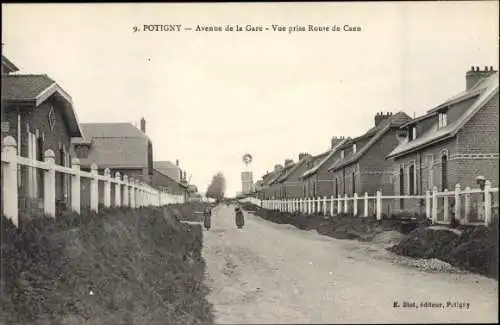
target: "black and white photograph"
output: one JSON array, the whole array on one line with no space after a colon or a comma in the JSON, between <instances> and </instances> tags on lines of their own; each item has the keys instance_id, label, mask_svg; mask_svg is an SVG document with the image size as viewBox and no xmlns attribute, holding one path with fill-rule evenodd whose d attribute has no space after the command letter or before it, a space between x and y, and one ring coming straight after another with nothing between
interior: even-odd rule
<instances>
[{"instance_id":1,"label":"black and white photograph","mask_svg":"<svg viewBox=\"0 0 500 325\"><path fill-rule=\"evenodd\" d=\"M299 324L357 324L498 323L499 141L499 1L315 1L308 2L2 3L0 294L0 325L40 325Z\"/></svg>"}]
</instances>

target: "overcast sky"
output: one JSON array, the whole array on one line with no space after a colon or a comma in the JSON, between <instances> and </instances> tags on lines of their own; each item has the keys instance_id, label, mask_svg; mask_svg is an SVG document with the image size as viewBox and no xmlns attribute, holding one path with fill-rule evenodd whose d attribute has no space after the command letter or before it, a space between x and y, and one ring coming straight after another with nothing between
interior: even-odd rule
<instances>
[{"instance_id":1,"label":"overcast sky","mask_svg":"<svg viewBox=\"0 0 500 325\"><path fill-rule=\"evenodd\" d=\"M2 34L4 54L25 73L46 73L60 84L72 97L80 122L138 122L143 115L147 122L147 133L153 141L155 160L179 160L200 190L205 191L213 175L221 170L227 178L227 192L231 195L241 190L240 172L244 169L242 156L249 152L254 159L251 167L256 181L266 170L290 157L296 161L300 152L319 153L328 149L331 136L358 136L373 125L375 113L381 111L403 111L412 116L421 114L465 88L465 72L473 65L498 67L498 1L485 2L371 3L161 4L2 4ZM253 24L271 28L273 24L288 26L305 25L361 26L359 32L194 32L133 32L131 27L145 24L178 24L192 28L201 25Z\"/></svg>"}]
</instances>

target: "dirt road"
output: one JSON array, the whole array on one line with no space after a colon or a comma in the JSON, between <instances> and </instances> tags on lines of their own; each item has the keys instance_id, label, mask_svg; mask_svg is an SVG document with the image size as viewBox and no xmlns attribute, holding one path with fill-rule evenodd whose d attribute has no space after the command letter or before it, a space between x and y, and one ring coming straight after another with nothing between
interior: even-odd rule
<instances>
[{"instance_id":1,"label":"dirt road","mask_svg":"<svg viewBox=\"0 0 500 325\"><path fill-rule=\"evenodd\" d=\"M213 210L212 229L204 234L204 255L207 265L207 284L213 290L208 298L214 304L216 323L354 323L423 322L452 323L497 322L498 286L497 281L470 274L429 273L403 265L391 263L389 254L380 247L347 240L339 240L298 229L292 226L275 224L245 213L245 228L241 230L235 228L233 207L219 206ZM415 307L403 307L404 302L415 303ZM420 303L436 304L429 308ZM396 302L401 307L393 307Z\"/></svg>"}]
</instances>

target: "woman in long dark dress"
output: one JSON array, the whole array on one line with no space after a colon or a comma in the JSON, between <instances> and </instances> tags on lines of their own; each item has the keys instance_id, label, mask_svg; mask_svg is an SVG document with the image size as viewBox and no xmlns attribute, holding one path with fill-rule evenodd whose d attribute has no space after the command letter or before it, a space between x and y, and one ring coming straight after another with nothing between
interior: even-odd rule
<instances>
[{"instance_id":1,"label":"woman in long dark dress","mask_svg":"<svg viewBox=\"0 0 500 325\"><path fill-rule=\"evenodd\" d=\"M236 225L238 228L242 228L244 225L244 219L243 212L240 207L236 207L235 210L235 221Z\"/></svg>"},{"instance_id":2,"label":"woman in long dark dress","mask_svg":"<svg viewBox=\"0 0 500 325\"><path fill-rule=\"evenodd\" d=\"M204 213L204 226L208 231L211 227L211 209L210 207L206 207Z\"/></svg>"}]
</instances>

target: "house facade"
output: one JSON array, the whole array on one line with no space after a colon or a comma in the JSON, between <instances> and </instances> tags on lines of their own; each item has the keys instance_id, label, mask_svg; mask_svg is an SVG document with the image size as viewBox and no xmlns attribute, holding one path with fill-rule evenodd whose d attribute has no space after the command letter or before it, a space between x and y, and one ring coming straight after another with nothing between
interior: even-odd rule
<instances>
[{"instance_id":1,"label":"house facade","mask_svg":"<svg viewBox=\"0 0 500 325\"><path fill-rule=\"evenodd\" d=\"M338 148L340 152L340 157L328 169L332 174L334 188L338 189L337 194L342 196L347 195L351 197L355 194L362 195L366 192L374 196L377 190L381 190L384 194L389 195L393 192L393 182L392 178L393 164L384 158L399 144L396 135L401 125L412 119L402 111L395 114L389 113L377 113L375 117L375 125L364 134L348 141Z\"/></svg>"},{"instance_id":2,"label":"house facade","mask_svg":"<svg viewBox=\"0 0 500 325\"><path fill-rule=\"evenodd\" d=\"M269 183L269 189L271 196L272 197L277 199L284 198L285 194L283 183L280 181L284 179L288 176L288 174L295 165L295 164L292 159L286 159L283 166L280 170L280 171L276 173L275 177Z\"/></svg>"},{"instance_id":3,"label":"house facade","mask_svg":"<svg viewBox=\"0 0 500 325\"><path fill-rule=\"evenodd\" d=\"M398 135L399 145L386 156L393 163L394 185L394 192L399 195L424 194L427 190L431 191L435 185L439 191L449 190L453 191L456 184L466 187L477 187L476 176L483 176L492 182L492 186L498 186L499 178L499 143L498 72L491 67L483 70L473 67L466 74L466 85L465 90L432 109L422 116L414 119L403 125ZM408 209L411 207L399 205L400 209Z\"/></svg>"},{"instance_id":4,"label":"house facade","mask_svg":"<svg viewBox=\"0 0 500 325\"><path fill-rule=\"evenodd\" d=\"M166 174L160 169L154 168L153 172L151 185L155 188L166 192L173 195L180 195L187 199L189 195L188 184L185 182L178 181Z\"/></svg>"},{"instance_id":5,"label":"house facade","mask_svg":"<svg viewBox=\"0 0 500 325\"><path fill-rule=\"evenodd\" d=\"M16 138L18 155L34 160L44 161L44 152L50 148L55 154L55 163L62 166L70 167L72 156L71 138L82 136L82 131L70 95L58 84L46 75L22 74L10 74L16 71L15 67L2 58L2 139L7 136ZM23 166L19 168L19 210L35 214L43 212L43 177L42 170ZM70 176L62 173L56 173L56 208L63 209L70 207L71 201Z\"/></svg>"},{"instance_id":6,"label":"house facade","mask_svg":"<svg viewBox=\"0 0 500 325\"><path fill-rule=\"evenodd\" d=\"M270 193L269 184L271 180L273 180L276 174L278 168L278 172L280 167L280 165L276 165L274 170L270 172L268 172L264 175L262 177L262 182L261 182L259 187L257 190L257 197L262 200L271 198Z\"/></svg>"},{"instance_id":7,"label":"house facade","mask_svg":"<svg viewBox=\"0 0 500 325\"><path fill-rule=\"evenodd\" d=\"M141 130L130 123L81 123L83 137L72 139L72 143L75 153L80 161L81 170L90 171L92 163L98 165L98 173L103 175L105 168L109 168L112 176L119 172L122 178L125 175L145 183L151 185L154 171L153 166L153 162L152 143L150 139L145 133L145 120L141 118ZM82 179L81 194L81 204L85 207L90 205L90 181L87 179ZM104 184L99 182L99 192L103 194ZM104 202L104 197L100 194L99 199L100 204ZM112 189L112 201L115 194Z\"/></svg>"},{"instance_id":8,"label":"house facade","mask_svg":"<svg viewBox=\"0 0 500 325\"><path fill-rule=\"evenodd\" d=\"M333 137L331 141L331 149L318 159L317 163L305 170L301 177L304 187L302 195L307 197L306 188L314 190L315 196L323 197L326 196L333 196L337 197L338 193L338 184L334 183L332 174L328 172L328 168L340 157L340 149L351 138L337 137Z\"/></svg>"},{"instance_id":9,"label":"house facade","mask_svg":"<svg viewBox=\"0 0 500 325\"><path fill-rule=\"evenodd\" d=\"M302 182L300 178L303 173L307 167L307 162L313 157L307 153L301 153L298 158L298 162L284 175L278 180L282 187L282 198L289 199L294 198L298 198L303 196L303 186Z\"/></svg>"}]
</instances>

